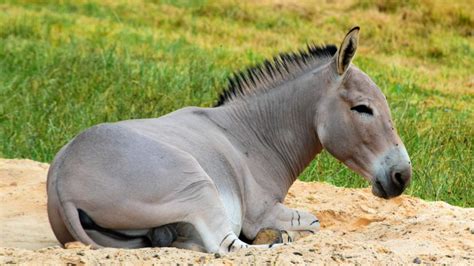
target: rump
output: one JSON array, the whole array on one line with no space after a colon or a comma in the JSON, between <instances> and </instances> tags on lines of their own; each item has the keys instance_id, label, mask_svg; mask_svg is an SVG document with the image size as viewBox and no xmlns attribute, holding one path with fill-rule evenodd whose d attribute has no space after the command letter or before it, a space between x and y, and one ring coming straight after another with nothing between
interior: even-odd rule
<instances>
[{"instance_id":1,"label":"rump","mask_svg":"<svg viewBox=\"0 0 474 266\"><path fill-rule=\"evenodd\" d=\"M168 224L185 220L193 208L193 204L198 204L204 186L215 190L215 185L206 174L195 159L189 154L171 145L141 134L137 131L117 124L102 124L91 128L77 136L68 146L61 156L62 166L54 169L58 177L56 184L62 202L73 202L76 207L82 209L99 225L105 228L116 229L140 229L153 228Z\"/></svg>"}]
</instances>

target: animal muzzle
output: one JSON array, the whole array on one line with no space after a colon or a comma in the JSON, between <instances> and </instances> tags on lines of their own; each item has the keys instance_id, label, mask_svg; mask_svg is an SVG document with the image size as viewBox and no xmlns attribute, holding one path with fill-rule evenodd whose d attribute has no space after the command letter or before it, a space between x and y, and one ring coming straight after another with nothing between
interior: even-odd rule
<instances>
[{"instance_id":1,"label":"animal muzzle","mask_svg":"<svg viewBox=\"0 0 474 266\"><path fill-rule=\"evenodd\" d=\"M403 193L403 192L409 184L412 176L412 170L411 163L405 148L398 148L392 150L383 156L378 163L376 173L377 173L372 181L372 193L376 196L388 199L398 196Z\"/></svg>"}]
</instances>

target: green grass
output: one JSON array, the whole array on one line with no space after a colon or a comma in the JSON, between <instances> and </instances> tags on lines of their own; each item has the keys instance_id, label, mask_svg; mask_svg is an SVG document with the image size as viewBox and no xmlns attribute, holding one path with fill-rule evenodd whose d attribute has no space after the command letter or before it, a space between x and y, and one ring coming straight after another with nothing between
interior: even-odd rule
<instances>
[{"instance_id":1,"label":"green grass","mask_svg":"<svg viewBox=\"0 0 474 266\"><path fill-rule=\"evenodd\" d=\"M430 200L442 200L461 206L474 206L473 149L474 125L473 109L474 103L474 38L473 3L467 0L448 5L446 1L381 1L377 0L343 1L335 4L288 1L253 3L249 1L51 1L0 1L0 156L8 158L29 158L49 163L62 145L82 130L100 122L136 118L157 117L187 105L212 106L231 72L259 62L279 52L299 49L309 42L338 44L347 30L356 23L361 26L361 40L355 64L368 73L387 95L398 130L411 156L414 169L414 180L406 193ZM304 172L300 179L326 181L340 186L363 187L368 184L324 152Z\"/></svg>"}]
</instances>

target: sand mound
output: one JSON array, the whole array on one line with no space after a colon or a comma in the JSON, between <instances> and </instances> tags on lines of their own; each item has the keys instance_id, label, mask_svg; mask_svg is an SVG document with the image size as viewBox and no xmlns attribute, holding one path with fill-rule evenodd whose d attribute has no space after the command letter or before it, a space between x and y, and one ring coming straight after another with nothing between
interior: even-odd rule
<instances>
[{"instance_id":1,"label":"sand mound","mask_svg":"<svg viewBox=\"0 0 474 266\"><path fill-rule=\"evenodd\" d=\"M82 246L71 246L68 250L59 247L48 224L46 210L45 182L48 165L28 160L0 160L0 264L17 263L54 264L58 263L91 264L103 263L152 264L172 263L187 264L232 264L253 263L257 264L270 263L286 264L295 263L376 263L381 264L392 263L423 263L474 264L474 209L464 209L441 202L430 203L416 198L404 196L388 201L376 198L366 189L350 189L338 188L327 184L297 182L291 189L286 201L290 206L311 211L317 215L322 223L322 230L318 233L286 246L269 250L245 250L218 258L213 255L171 248L130 250L116 249L90 250Z\"/></svg>"}]
</instances>

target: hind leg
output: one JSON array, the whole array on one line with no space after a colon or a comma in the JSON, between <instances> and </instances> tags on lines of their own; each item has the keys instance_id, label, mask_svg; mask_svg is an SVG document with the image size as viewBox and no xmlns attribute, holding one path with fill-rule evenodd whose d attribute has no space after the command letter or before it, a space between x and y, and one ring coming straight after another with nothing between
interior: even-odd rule
<instances>
[{"instance_id":1,"label":"hind leg","mask_svg":"<svg viewBox=\"0 0 474 266\"><path fill-rule=\"evenodd\" d=\"M169 224L147 230L114 230L106 229L98 230L90 229L85 231L95 242L104 247L127 248L159 247L165 247L170 246L172 242L176 240L177 236L174 224Z\"/></svg>"},{"instance_id":2,"label":"hind leg","mask_svg":"<svg viewBox=\"0 0 474 266\"><path fill-rule=\"evenodd\" d=\"M209 182L202 183L198 186L194 186L192 191L188 191L188 194L195 194L197 197L191 196L195 201L187 205L190 213L187 218L186 222L192 225L193 230L189 230L186 238L194 239L187 244L192 245L196 239L200 239L207 252L216 253L226 253L232 250L235 245L247 245L239 240L231 228L231 223L229 219L213 182L209 178ZM225 240L231 240L230 242Z\"/></svg>"},{"instance_id":3,"label":"hind leg","mask_svg":"<svg viewBox=\"0 0 474 266\"><path fill-rule=\"evenodd\" d=\"M63 247L65 243L76 241L67 229L65 224L60 215L59 208L59 200L56 193L49 186L48 191L48 195L47 206L48 218L53 232L59 242Z\"/></svg>"},{"instance_id":4,"label":"hind leg","mask_svg":"<svg viewBox=\"0 0 474 266\"><path fill-rule=\"evenodd\" d=\"M144 238L117 239L95 230L85 230L88 236L92 239L98 244L104 247L123 248L127 248L131 249L136 248L141 248L149 246L149 242Z\"/></svg>"},{"instance_id":5,"label":"hind leg","mask_svg":"<svg viewBox=\"0 0 474 266\"><path fill-rule=\"evenodd\" d=\"M204 252L208 251L206 249L202 244L203 243L194 239L184 238L181 237L179 238L171 244L172 247L176 247L177 248L191 250L200 252Z\"/></svg>"},{"instance_id":6,"label":"hind leg","mask_svg":"<svg viewBox=\"0 0 474 266\"><path fill-rule=\"evenodd\" d=\"M206 249L203 244L198 232L197 232L192 224L188 223L177 223L176 229L177 237L171 244L172 247L197 251L200 252L206 252Z\"/></svg>"},{"instance_id":7,"label":"hind leg","mask_svg":"<svg viewBox=\"0 0 474 266\"><path fill-rule=\"evenodd\" d=\"M199 188L199 194L200 198L191 205L186 205L193 209L186 222L192 224L197 235L194 239L198 238L202 240L202 243L207 252L214 253L224 254L241 249L250 247L267 248L277 246L273 244L267 245L250 245L240 240L236 234L232 231L231 222L228 217L215 186L211 185Z\"/></svg>"}]
</instances>

